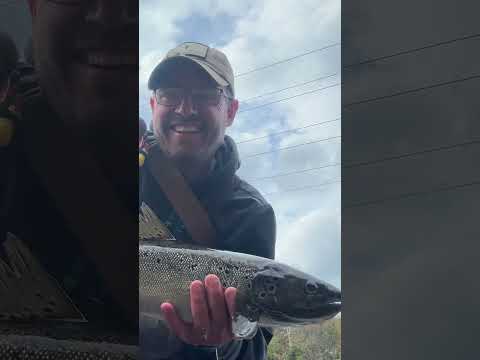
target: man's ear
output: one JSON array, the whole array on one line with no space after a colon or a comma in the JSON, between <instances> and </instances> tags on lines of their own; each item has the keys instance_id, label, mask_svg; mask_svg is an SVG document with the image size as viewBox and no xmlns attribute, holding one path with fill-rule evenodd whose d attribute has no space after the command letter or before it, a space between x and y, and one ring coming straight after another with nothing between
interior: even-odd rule
<instances>
[{"instance_id":1,"label":"man's ear","mask_svg":"<svg viewBox=\"0 0 480 360\"><path fill-rule=\"evenodd\" d=\"M156 104L156 100L154 96L151 96L150 99L150 106L153 113L154 109L154 108Z\"/></svg>"},{"instance_id":2,"label":"man's ear","mask_svg":"<svg viewBox=\"0 0 480 360\"><path fill-rule=\"evenodd\" d=\"M36 16L36 12L37 2L36 0L28 0L28 4L32 17L34 17Z\"/></svg>"},{"instance_id":3,"label":"man's ear","mask_svg":"<svg viewBox=\"0 0 480 360\"><path fill-rule=\"evenodd\" d=\"M227 114L227 122L226 127L231 126L235 118L237 111L238 111L239 103L237 99L232 99L230 102Z\"/></svg>"}]
</instances>

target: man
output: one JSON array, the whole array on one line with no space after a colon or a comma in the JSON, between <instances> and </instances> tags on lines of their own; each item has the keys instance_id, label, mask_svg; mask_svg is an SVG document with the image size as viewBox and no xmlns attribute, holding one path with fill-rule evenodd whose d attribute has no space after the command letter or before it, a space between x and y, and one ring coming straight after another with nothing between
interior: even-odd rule
<instances>
[{"instance_id":1,"label":"man","mask_svg":"<svg viewBox=\"0 0 480 360\"><path fill-rule=\"evenodd\" d=\"M199 43L184 43L169 52L152 72L148 84L153 93L150 102L152 113L153 132L162 152L176 165L209 215L217 234L215 241L216 248L273 258L275 242L275 219L273 209L254 188L241 179L235 174L240 165L235 143L230 137L225 135L226 128L232 125L238 108L238 102L235 98L233 71L227 57L218 50ZM234 306L236 289L222 289L218 277L211 273L205 280L192 282L190 290L193 323L186 323L176 315L173 304L159 304L170 327L183 344L177 354L171 355L171 359L215 359L216 351L220 358L229 360L266 359L266 348L272 334L266 329L261 329L252 340L233 340L231 329L231 313L227 310ZM143 200L167 226L177 240L190 242L192 237L165 197L148 168L142 167L140 192ZM154 344L150 341L144 345L144 353L155 354Z\"/></svg>"},{"instance_id":2,"label":"man","mask_svg":"<svg viewBox=\"0 0 480 360\"><path fill-rule=\"evenodd\" d=\"M33 51L36 76L20 76L17 83L20 121L14 124L14 140L10 146L14 147L13 168L5 163L0 163L0 173L4 174L4 169L15 172L15 179L0 191L8 196L0 198L0 209L7 209L3 221L5 230L25 242L32 252L89 321L127 323L126 309L112 294L111 285L102 269L112 266L125 271L123 281L131 286L131 291L123 296L130 299L131 308L138 312L138 303L135 307L138 264L136 226L133 231L122 233L123 225L119 220L113 228L102 224L109 221L109 208L122 207L136 225L138 180L136 172L137 156L135 150L138 110L138 1L128 0L64 1L28 0L32 17ZM105 265L97 261L99 252L85 244L92 239L98 239L98 248L111 237L119 244L102 255L108 260ZM86 233L84 229L92 226L92 213L98 210L102 215L95 230ZM104 188L111 192L117 206L103 199ZM86 206L71 200L85 198ZM73 159L93 159L92 164ZM130 243L126 257L123 249Z\"/></svg>"}]
</instances>

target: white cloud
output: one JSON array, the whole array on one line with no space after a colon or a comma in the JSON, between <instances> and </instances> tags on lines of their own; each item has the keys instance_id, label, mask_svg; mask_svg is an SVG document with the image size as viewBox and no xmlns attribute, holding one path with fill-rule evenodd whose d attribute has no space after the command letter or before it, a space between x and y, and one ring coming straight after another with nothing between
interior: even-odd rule
<instances>
[{"instance_id":1,"label":"white cloud","mask_svg":"<svg viewBox=\"0 0 480 360\"><path fill-rule=\"evenodd\" d=\"M340 218L338 210L333 212L331 208L318 208L301 217L295 217L292 219L288 216L280 223L277 241L277 260L288 263L302 270L315 275L324 280L340 286L340 258L341 254L340 237Z\"/></svg>"}]
</instances>

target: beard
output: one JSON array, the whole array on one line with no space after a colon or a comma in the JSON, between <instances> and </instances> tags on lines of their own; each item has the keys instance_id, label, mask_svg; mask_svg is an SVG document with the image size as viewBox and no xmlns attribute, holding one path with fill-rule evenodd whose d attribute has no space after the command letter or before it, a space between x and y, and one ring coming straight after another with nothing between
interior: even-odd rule
<instances>
[{"instance_id":1,"label":"beard","mask_svg":"<svg viewBox=\"0 0 480 360\"><path fill-rule=\"evenodd\" d=\"M224 138L221 127L214 122L208 122L196 114L185 118L176 113L170 113L159 123L154 128L155 135L160 147L165 154L185 176L193 173L195 178L199 174L207 174L211 169L217 149L222 145ZM200 133L192 135L188 134L184 135L177 135L171 128L176 125L184 125L186 124L196 124L200 129Z\"/></svg>"}]
</instances>

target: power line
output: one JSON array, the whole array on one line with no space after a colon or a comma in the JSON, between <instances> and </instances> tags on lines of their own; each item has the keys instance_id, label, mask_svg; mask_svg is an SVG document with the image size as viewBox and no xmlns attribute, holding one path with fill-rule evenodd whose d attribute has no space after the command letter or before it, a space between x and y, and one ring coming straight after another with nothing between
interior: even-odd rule
<instances>
[{"instance_id":1,"label":"power line","mask_svg":"<svg viewBox=\"0 0 480 360\"><path fill-rule=\"evenodd\" d=\"M238 111L238 113L241 113L254 110L268 106L277 103L285 101L302 96L313 93L330 88L332 88L341 85L341 83L337 83L332 85L321 88L306 92L298 94L297 95L281 99L264 104L257 106Z\"/></svg>"},{"instance_id":2,"label":"power line","mask_svg":"<svg viewBox=\"0 0 480 360\"><path fill-rule=\"evenodd\" d=\"M431 44L416 48L408 50L406 50L391 54L365 60L355 63L348 64L342 67L345 69L370 63L386 59L398 56L412 53L423 50L453 43L460 41L472 39L480 36L480 34L474 34L470 35L461 37L449 40Z\"/></svg>"},{"instance_id":3,"label":"power line","mask_svg":"<svg viewBox=\"0 0 480 360\"><path fill-rule=\"evenodd\" d=\"M356 203L351 204L344 207L345 208L353 208L362 206L373 205L389 201L396 200L400 200L406 198L418 197L423 195L427 195L439 192L463 188L476 185L480 185L480 181L474 181L476 182L465 183L461 184L441 186L428 190L401 194L380 199L367 201Z\"/></svg>"},{"instance_id":4,"label":"power line","mask_svg":"<svg viewBox=\"0 0 480 360\"><path fill-rule=\"evenodd\" d=\"M244 158L249 158L263 155L277 152L281 151L295 148L316 143L323 142L336 139L341 138L341 136L333 136L335 137L331 137L317 140L305 143L279 148L273 150L260 153L251 154L251 155L244 156Z\"/></svg>"},{"instance_id":5,"label":"power line","mask_svg":"<svg viewBox=\"0 0 480 360\"><path fill-rule=\"evenodd\" d=\"M450 145L437 147L415 152L412 152L394 156L387 157L375 160L359 162L341 165L343 169L348 169L361 166L366 166L393 160L401 159L423 154L452 149L454 148L466 146L480 143L480 139L477 139L466 142Z\"/></svg>"},{"instance_id":6,"label":"power line","mask_svg":"<svg viewBox=\"0 0 480 360\"><path fill-rule=\"evenodd\" d=\"M281 89L266 93L253 97L242 100L240 100L241 103L245 103L250 101L256 99L271 95L287 90L305 85L318 81L326 79L334 76L339 75L338 71L337 73L331 74L327 76L323 76L306 82L300 83Z\"/></svg>"},{"instance_id":7,"label":"power line","mask_svg":"<svg viewBox=\"0 0 480 360\"><path fill-rule=\"evenodd\" d=\"M340 166L342 164L340 163L334 163L322 166L307 169L278 174L270 176L248 179L246 180L251 181L261 181L268 180L280 177L309 172L322 169L332 167Z\"/></svg>"},{"instance_id":8,"label":"power line","mask_svg":"<svg viewBox=\"0 0 480 360\"><path fill-rule=\"evenodd\" d=\"M285 130L283 131L271 133L268 135L263 136L245 140L237 142L235 143L238 145L262 139L268 138L272 136L275 136L304 129L311 127L317 126L328 123L340 121L341 117L339 117L332 120L325 121L311 124L301 127L294 128Z\"/></svg>"},{"instance_id":9,"label":"power line","mask_svg":"<svg viewBox=\"0 0 480 360\"><path fill-rule=\"evenodd\" d=\"M323 187L329 185L342 182L340 181L342 180L333 180L335 181L331 181L316 185L312 186L300 187L296 188L288 189L281 191L266 193L265 192L264 196L274 195L289 192L294 192L298 191L311 190Z\"/></svg>"},{"instance_id":10,"label":"power line","mask_svg":"<svg viewBox=\"0 0 480 360\"><path fill-rule=\"evenodd\" d=\"M288 58L272 63L268 65L263 66L241 73L235 75L235 77L239 77L255 72L266 69L279 64L291 61L298 58L317 52L321 51L337 46L341 44L340 42L332 44L326 46L309 51L292 57Z\"/></svg>"},{"instance_id":11,"label":"power line","mask_svg":"<svg viewBox=\"0 0 480 360\"><path fill-rule=\"evenodd\" d=\"M470 76L468 77L440 83L435 84L423 87L407 90L402 91L391 94L358 101L349 103L343 106L343 108L352 107L350 106L366 103L390 98L402 95L413 93L430 89L447 85L449 85L466 81L478 78L480 78L480 74L478 75Z\"/></svg>"}]
</instances>

